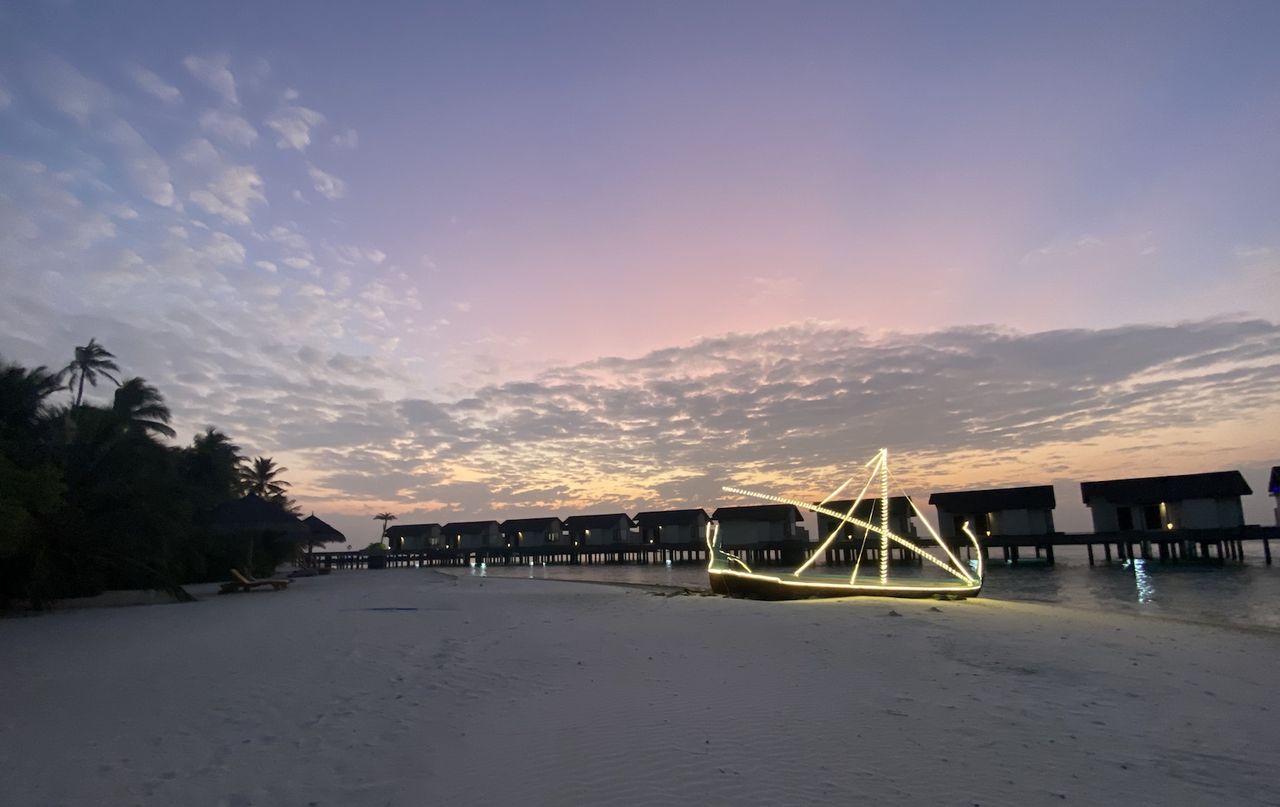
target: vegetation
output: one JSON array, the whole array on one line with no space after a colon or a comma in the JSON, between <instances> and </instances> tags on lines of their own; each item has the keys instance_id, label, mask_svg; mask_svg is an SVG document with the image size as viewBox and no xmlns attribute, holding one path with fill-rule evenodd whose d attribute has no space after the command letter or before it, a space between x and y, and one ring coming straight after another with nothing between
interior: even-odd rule
<instances>
[{"instance_id":1,"label":"vegetation","mask_svg":"<svg viewBox=\"0 0 1280 807\"><path fill-rule=\"evenodd\" d=\"M168 446L159 439L175 437L170 412L158 390L140 378L119 379L115 357L93 339L77 349L65 370L30 369L0 360L0 609L18 599L40 607L59 597L92 595L107 589L149 588L167 590L181 597L183 583L225 578L230 567L245 564L247 542L216 525L217 509L251 491L292 511L281 474L287 471L265 456L248 463L228 437L213 427L196 436L189 446ZM263 540L255 557L255 571L268 572L297 549L297 541ZM117 383L109 407L84 401L85 386L95 387L101 377ZM71 391L70 405L59 402L57 393Z\"/></svg>"},{"instance_id":2,"label":"vegetation","mask_svg":"<svg viewBox=\"0 0 1280 807\"><path fill-rule=\"evenodd\" d=\"M291 510L292 505L287 498L286 489L291 485L278 477L289 469L274 464L273 458L259 456L254 459L241 473L241 481L244 492L254 494L263 498L279 502Z\"/></svg>"},{"instance_id":3,"label":"vegetation","mask_svg":"<svg viewBox=\"0 0 1280 807\"><path fill-rule=\"evenodd\" d=\"M392 514L389 512L384 512L378 514L373 517L374 520L379 520L383 522L381 537L384 543L386 535L389 521L397 519L396 515Z\"/></svg>"}]
</instances>

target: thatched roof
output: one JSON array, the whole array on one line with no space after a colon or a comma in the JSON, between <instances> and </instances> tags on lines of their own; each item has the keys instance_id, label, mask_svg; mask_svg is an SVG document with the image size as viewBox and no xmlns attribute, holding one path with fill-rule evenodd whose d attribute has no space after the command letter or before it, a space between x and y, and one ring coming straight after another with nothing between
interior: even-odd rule
<instances>
[{"instance_id":1,"label":"thatched roof","mask_svg":"<svg viewBox=\"0 0 1280 807\"><path fill-rule=\"evenodd\" d=\"M326 522L312 514L301 521L308 529L310 533L310 543L317 544L334 542L345 543L346 541L344 534L337 530Z\"/></svg>"},{"instance_id":2,"label":"thatched roof","mask_svg":"<svg viewBox=\"0 0 1280 807\"><path fill-rule=\"evenodd\" d=\"M285 533L303 533L308 531L308 527L295 516L287 511L281 503L250 494L242 498L223 503L216 508L212 515L212 525L218 529L230 531L269 531Z\"/></svg>"}]
</instances>

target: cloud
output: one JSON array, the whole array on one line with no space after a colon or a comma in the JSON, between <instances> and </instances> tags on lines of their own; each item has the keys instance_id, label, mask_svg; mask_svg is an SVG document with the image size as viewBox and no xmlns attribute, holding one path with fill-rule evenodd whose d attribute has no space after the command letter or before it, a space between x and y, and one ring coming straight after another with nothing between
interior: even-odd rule
<instances>
[{"instance_id":1,"label":"cloud","mask_svg":"<svg viewBox=\"0 0 1280 807\"><path fill-rule=\"evenodd\" d=\"M209 213L231 223L243 225L250 224L253 206L266 203L263 179L252 166L238 164L228 161L207 139L197 138L184 146L180 155L182 160L195 168L204 178L204 186L191 192L188 197L192 203Z\"/></svg>"},{"instance_id":2,"label":"cloud","mask_svg":"<svg viewBox=\"0 0 1280 807\"><path fill-rule=\"evenodd\" d=\"M198 121L203 130L221 139L234 144L247 147L257 140L258 132L247 120L233 113L212 109L203 113Z\"/></svg>"},{"instance_id":3,"label":"cloud","mask_svg":"<svg viewBox=\"0 0 1280 807\"><path fill-rule=\"evenodd\" d=\"M330 141L335 145L341 148L352 149L356 149L359 144L359 136L357 131L353 128L347 128L343 132L333 135Z\"/></svg>"},{"instance_id":4,"label":"cloud","mask_svg":"<svg viewBox=\"0 0 1280 807\"><path fill-rule=\"evenodd\" d=\"M5 111L12 105L13 97L11 93L4 84L3 82L0 82L0 111Z\"/></svg>"},{"instance_id":5,"label":"cloud","mask_svg":"<svg viewBox=\"0 0 1280 807\"><path fill-rule=\"evenodd\" d=\"M155 73L138 65L132 65L127 68L127 72L141 90L168 104L175 104L182 102L182 95L178 88L167 83Z\"/></svg>"},{"instance_id":6,"label":"cloud","mask_svg":"<svg viewBox=\"0 0 1280 807\"><path fill-rule=\"evenodd\" d=\"M1270 247L1263 246L1237 245L1232 252L1238 260L1245 261L1263 260L1270 257L1274 252Z\"/></svg>"},{"instance_id":7,"label":"cloud","mask_svg":"<svg viewBox=\"0 0 1280 807\"><path fill-rule=\"evenodd\" d=\"M311 130L325 121L324 115L314 110L299 106L287 106L279 110L266 120L266 125L278 133L277 147L281 148L289 148L303 152L311 142Z\"/></svg>"},{"instance_id":8,"label":"cloud","mask_svg":"<svg viewBox=\"0 0 1280 807\"><path fill-rule=\"evenodd\" d=\"M220 232L212 232L202 250L203 254L217 264L239 265L243 264L246 256L246 249L242 244L230 235Z\"/></svg>"},{"instance_id":9,"label":"cloud","mask_svg":"<svg viewBox=\"0 0 1280 807\"><path fill-rule=\"evenodd\" d=\"M314 189L328 200L335 200L341 198L346 195L346 185L344 181L311 165L307 170L312 180Z\"/></svg>"},{"instance_id":10,"label":"cloud","mask_svg":"<svg viewBox=\"0 0 1280 807\"><path fill-rule=\"evenodd\" d=\"M262 192L263 180L251 166L227 166L206 188L193 191L189 197L192 203L208 212L232 223L246 225L250 223L252 206L257 203L266 203L266 198Z\"/></svg>"},{"instance_id":11,"label":"cloud","mask_svg":"<svg viewBox=\"0 0 1280 807\"><path fill-rule=\"evenodd\" d=\"M100 84L87 78L61 58L52 55L39 58L33 64L32 81L44 98L56 108L82 126L89 127L103 140L117 149L123 171L144 198L160 206L173 206L176 201L168 165L133 126L114 112L114 100L109 91Z\"/></svg>"},{"instance_id":12,"label":"cloud","mask_svg":"<svg viewBox=\"0 0 1280 807\"><path fill-rule=\"evenodd\" d=\"M386 259L386 254L381 250L374 248L367 248L350 245L342 245L332 249L335 258L345 264L352 265L362 262L367 262L376 265L381 265Z\"/></svg>"},{"instance_id":13,"label":"cloud","mask_svg":"<svg viewBox=\"0 0 1280 807\"><path fill-rule=\"evenodd\" d=\"M295 251L306 251L310 249L309 241L297 230L296 224L290 223L286 225L276 225L271 228L268 234L270 239Z\"/></svg>"},{"instance_id":14,"label":"cloud","mask_svg":"<svg viewBox=\"0 0 1280 807\"><path fill-rule=\"evenodd\" d=\"M32 66L32 83L44 98L54 107L81 125L87 125L93 116L110 108L112 103L109 91L102 85L87 78L63 59L52 55L46 55L36 59Z\"/></svg>"},{"instance_id":15,"label":"cloud","mask_svg":"<svg viewBox=\"0 0 1280 807\"><path fill-rule=\"evenodd\" d=\"M235 79L228 66L229 58L225 53L209 57L190 55L183 59L183 65L191 75L222 98L227 104L235 106L239 104Z\"/></svg>"},{"instance_id":16,"label":"cloud","mask_svg":"<svg viewBox=\"0 0 1280 807\"><path fill-rule=\"evenodd\" d=\"M123 154L125 172L144 198L160 206L172 207L176 200L169 166L134 128L122 119L114 118L103 128L102 137L117 146Z\"/></svg>"},{"instance_id":17,"label":"cloud","mask_svg":"<svg viewBox=\"0 0 1280 807\"><path fill-rule=\"evenodd\" d=\"M803 327L717 337L631 359L605 359L557 368L524 380L482 387L455 399L356 400L351 384L339 384L312 410L315 389L271 416L270 434L317 466L343 469L321 473L315 484L350 497L392 501L404 509L443 501L460 516L498 515L541 508L554 512L571 507L708 505L721 499L720 483L784 484L801 496L821 493L848 463L886 444L905 454L904 474L941 476L956 467L1003 482L1040 482L1080 467L1069 447L1150 441L1171 428L1213 428L1220 420L1276 411L1280 361L1280 325L1258 321L1212 322L1024 333L992 328L966 328L874 339L854 329ZM325 366L352 380L363 377L360 365L336 357ZM1223 393L1238 403L1231 412L1216 412L1205 404ZM310 284L303 296L328 301L322 288ZM1029 456L1053 458L1053 463L1027 465ZM307 361L318 372L321 357L308 350ZM1166 461L1177 453L1168 447L1159 456Z\"/></svg>"}]
</instances>

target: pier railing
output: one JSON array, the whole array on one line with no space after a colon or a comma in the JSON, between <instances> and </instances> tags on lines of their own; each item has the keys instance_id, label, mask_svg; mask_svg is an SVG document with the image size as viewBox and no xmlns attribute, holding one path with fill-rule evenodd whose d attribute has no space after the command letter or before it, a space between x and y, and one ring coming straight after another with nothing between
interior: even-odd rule
<instances>
[{"instance_id":1,"label":"pier railing","mask_svg":"<svg viewBox=\"0 0 1280 807\"><path fill-rule=\"evenodd\" d=\"M1248 543L1260 542L1266 565L1272 562L1270 541L1280 539L1280 527L1250 525L1236 528L1090 533L1063 533L979 536L980 551L989 561L993 550L999 550L1004 560L1013 563L1034 558L1049 564L1055 563L1055 548L1085 546L1091 566L1096 560L1096 550L1101 548L1104 561L1141 559L1171 562L1217 562L1245 560ZM701 543L626 543L575 546L559 544L523 547L489 547L467 548L431 547L419 550L387 552L372 555L366 551L315 552L307 556L309 565L338 569L369 568L369 557L381 558L378 564L393 567L413 566L524 565L642 564L706 564L706 546ZM817 543L793 540L723 546L752 565L789 565L803 563L817 548ZM859 548L867 559L875 559L878 547L844 540L835 542L826 552L826 563L836 565L856 562ZM892 562L920 562L913 552L899 548L891 551ZM972 557L972 547L956 541L952 549ZM1035 553L1024 558L1023 550Z\"/></svg>"}]
</instances>

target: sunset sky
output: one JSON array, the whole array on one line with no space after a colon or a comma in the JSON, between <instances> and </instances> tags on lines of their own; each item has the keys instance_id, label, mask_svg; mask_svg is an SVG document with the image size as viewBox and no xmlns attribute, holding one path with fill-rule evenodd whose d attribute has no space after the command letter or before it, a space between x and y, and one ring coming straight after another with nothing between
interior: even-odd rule
<instances>
[{"instance_id":1,"label":"sunset sky","mask_svg":"<svg viewBox=\"0 0 1280 807\"><path fill-rule=\"evenodd\" d=\"M166 395L182 442L209 424L289 467L296 498L362 545L378 535L372 514L388 508L404 523L727 504L721 484L756 485L789 495L822 497L883 444L912 492L1008 484L1057 484L1060 528L1086 528L1079 480L1241 468L1256 491L1245 506L1250 522L1271 521L1264 474L1280 454L1280 3L759 3L747 2L419 3L109 3L16 1L0 5L0 359L61 367L92 336Z\"/></svg>"}]
</instances>

